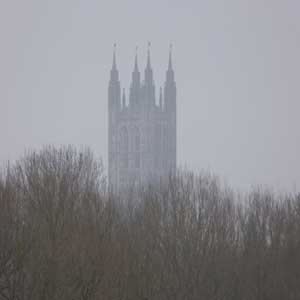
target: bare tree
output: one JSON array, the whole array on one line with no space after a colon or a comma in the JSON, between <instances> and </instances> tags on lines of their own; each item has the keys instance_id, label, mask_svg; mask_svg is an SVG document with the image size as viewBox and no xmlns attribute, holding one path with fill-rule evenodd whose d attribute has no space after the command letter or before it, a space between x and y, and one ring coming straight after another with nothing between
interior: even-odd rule
<instances>
[{"instance_id":1,"label":"bare tree","mask_svg":"<svg viewBox=\"0 0 300 300\"><path fill-rule=\"evenodd\" d=\"M95 160L90 150L86 149L79 151L72 147L53 148L48 146L41 151L28 153L20 160L2 172L0 179L0 299L25 300L85 299L128 300L234 299L254 300L300 299L300 195L278 195L262 189L255 189L247 195L239 196L227 187L221 185L218 178L209 174L196 175L188 171L179 171L159 183L128 190L120 195L108 194L102 163Z\"/></svg>"}]
</instances>

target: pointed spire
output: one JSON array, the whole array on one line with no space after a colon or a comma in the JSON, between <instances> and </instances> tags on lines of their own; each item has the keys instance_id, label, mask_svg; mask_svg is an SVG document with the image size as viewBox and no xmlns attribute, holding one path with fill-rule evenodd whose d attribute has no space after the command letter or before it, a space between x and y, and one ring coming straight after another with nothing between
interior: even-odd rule
<instances>
[{"instance_id":1,"label":"pointed spire","mask_svg":"<svg viewBox=\"0 0 300 300\"><path fill-rule=\"evenodd\" d=\"M136 50L135 55L135 62L134 71L138 72L138 56L137 58L138 54L138 46L136 46L135 52Z\"/></svg>"},{"instance_id":2,"label":"pointed spire","mask_svg":"<svg viewBox=\"0 0 300 300\"><path fill-rule=\"evenodd\" d=\"M118 81L119 79L119 74L117 69L116 60L116 43L114 44L113 53L113 60L110 79L113 83L113 81Z\"/></svg>"},{"instance_id":3,"label":"pointed spire","mask_svg":"<svg viewBox=\"0 0 300 300\"><path fill-rule=\"evenodd\" d=\"M145 84L151 86L153 85L153 72L151 67L150 52L151 43L149 42L148 42L147 59L147 65L145 71Z\"/></svg>"},{"instance_id":4,"label":"pointed spire","mask_svg":"<svg viewBox=\"0 0 300 300\"><path fill-rule=\"evenodd\" d=\"M134 69L132 73L132 82L131 86L137 88L139 88L140 82L140 73L138 69L138 60L137 53L138 47L136 47L135 52L135 58Z\"/></svg>"},{"instance_id":5,"label":"pointed spire","mask_svg":"<svg viewBox=\"0 0 300 300\"><path fill-rule=\"evenodd\" d=\"M168 69L170 70L174 69L172 67L172 50L173 46L174 45L170 44L169 53L169 60Z\"/></svg>"},{"instance_id":6,"label":"pointed spire","mask_svg":"<svg viewBox=\"0 0 300 300\"><path fill-rule=\"evenodd\" d=\"M148 43L147 58L147 69L151 69L150 54L150 50L151 44L149 41Z\"/></svg>"},{"instance_id":7,"label":"pointed spire","mask_svg":"<svg viewBox=\"0 0 300 300\"><path fill-rule=\"evenodd\" d=\"M169 57L168 68L166 74L166 82L173 82L174 84L174 72L172 62L172 54L173 46L174 45L170 44L169 51Z\"/></svg>"},{"instance_id":8,"label":"pointed spire","mask_svg":"<svg viewBox=\"0 0 300 300\"><path fill-rule=\"evenodd\" d=\"M159 105L162 110L162 87L160 87L160 92L159 101Z\"/></svg>"},{"instance_id":9,"label":"pointed spire","mask_svg":"<svg viewBox=\"0 0 300 300\"><path fill-rule=\"evenodd\" d=\"M117 69L116 64L116 43L114 43L113 58L113 62L112 69L115 70Z\"/></svg>"}]
</instances>

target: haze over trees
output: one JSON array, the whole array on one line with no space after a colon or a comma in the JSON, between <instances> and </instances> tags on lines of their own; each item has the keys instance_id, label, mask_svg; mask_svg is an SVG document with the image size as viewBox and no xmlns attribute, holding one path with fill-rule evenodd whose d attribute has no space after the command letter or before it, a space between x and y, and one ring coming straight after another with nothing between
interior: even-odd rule
<instances>
[{"instance_id":1,"label":"haze over trees","mask_svg":"<svg viewBox=\"0 0 300 300\"><path fill-rule=\"evenodd\" d=\"M45 147L42 151L29 153L22 159L2 170L0 181L0 299L19 300L98 299L125 300L144 299L155 300L208 299L253 300L300 299L300 195L276 195L258 188L243 196L239 196L227 187L221 186L217 178L209 175L196 175L187 171L180 171L159 185L145 187L137 191L129 191L118 196L107 194L106 178L101 163L96 161L90 150L78 151L72 147L60 148Z\"/></svg>"}]
</instances>

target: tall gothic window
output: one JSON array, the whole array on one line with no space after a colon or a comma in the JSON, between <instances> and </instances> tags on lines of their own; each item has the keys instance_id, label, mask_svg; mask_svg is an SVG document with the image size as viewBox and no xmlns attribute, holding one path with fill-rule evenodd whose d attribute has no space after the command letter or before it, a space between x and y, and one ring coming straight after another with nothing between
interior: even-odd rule
<instances>
[{"instance_id":1,"label":"tall gothic window","mask_svg":"<svg viewBox=\"0 0 300 300\"><path fill-rule=\"evenodd\" d=\"M158 123L155 127L155 161L156 167L161 167L162 148L162 126L159 124Z\"/></svg>"},{"instance_id":2,"label":"tall gothic window","mask_svg":"<svg viewBox=\"0 0 300 300\"><path fill-rule=\"evenodd\" d=\"M140 168L140 142L141 144L140 137L140 132L138 128L136 126L133 131L133 144L134 160L134 164L135 168Z\"/></svg>"},{"instance_id":3,"label":"tall gothic window","mask_svg":"<svg viewBox=\"0 0 300 300\"><path fill-rule=\"evenodd\" d=\"M120 158L120 164L122 168L128 168L128 132L126 127L122 127L120 130L119 148Z\"/></svg>"},{"instance_id":4,"label":"tall gothic window","mask_svg":"<svg viewBox=\"0 0 300 300\"><path fill-rule=\"evenodd\" d=\"M165 170L167 170L168 166L168 158L170 154L168 144L168 129L166 125L163 128L162 132L163 138L163 158L162 165Z\"/></svg>"}]
</instances>

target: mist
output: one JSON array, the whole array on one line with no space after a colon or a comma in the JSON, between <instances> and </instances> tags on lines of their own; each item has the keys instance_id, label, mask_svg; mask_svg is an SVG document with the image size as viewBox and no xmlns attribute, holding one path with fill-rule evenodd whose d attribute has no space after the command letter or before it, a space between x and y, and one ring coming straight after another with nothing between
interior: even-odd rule
<instances>
[{"instance_id":1,"label":"mist","mask_svg":"<svg viewBox=\"0 0 300 300\"><path fill-rule=\"evenodd\" d=\"M173 59L177 89L177 157L178 165L185 166L194 171L211 170L237 189L247 190L254 185L263 185L285 191L300 191L299 157L300 149L299 89L300 67L299 53L300 39L299 3L291 0L241 1L77 1L64 0L40 1L35 0L19 1L1 1L0 8L0 33L1 39L0 68L0 161L15 160L23 154L25 149L40 149L46 144L58 146L67 144L90 147L97 157L102 157L106 168L107 156L107 88L112 61L113 43L117 44L117 63L120 74L121 85L128 93L136 46L138 50L139 64L142 75L146 64L147 42L151 42L151 56L157 95L160 88L164 83L168 60L169 43L173 43Z\"/></svg>"}]
</instances>

